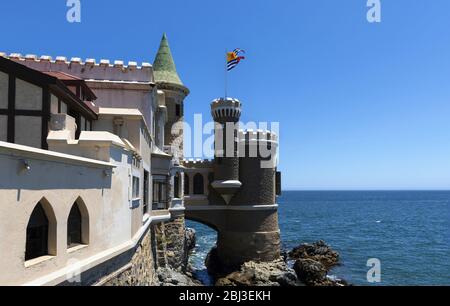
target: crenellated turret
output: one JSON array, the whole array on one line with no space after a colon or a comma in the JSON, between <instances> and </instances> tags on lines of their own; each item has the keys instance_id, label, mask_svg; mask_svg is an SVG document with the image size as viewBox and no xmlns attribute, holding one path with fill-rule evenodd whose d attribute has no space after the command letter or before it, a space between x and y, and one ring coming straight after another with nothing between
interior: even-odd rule
<instances>
[{"instance_id":1,"label":"crenellated turret","mask_svg":"<svg viewBox=\"0 0 450 306\"><path fill-rule=\"evenodd\" d=\"M241 104L239 100L230 98L215 99L211 104L211 112L215 122L215 148L214 171L214 180L211 185L221 196L228 205L233 197L242 185L239 179L239 164L238 141L238 133L239 127L238 123L241 113Z\"/></svg>"}]
</instances>

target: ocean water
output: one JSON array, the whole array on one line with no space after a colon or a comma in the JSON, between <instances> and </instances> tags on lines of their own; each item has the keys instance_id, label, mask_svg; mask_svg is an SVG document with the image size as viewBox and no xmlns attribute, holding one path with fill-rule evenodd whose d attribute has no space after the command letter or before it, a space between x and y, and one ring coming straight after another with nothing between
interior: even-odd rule
<instances>
[{"instance_id":1,"label":"ocean water","mask_svg":"<svg viewBox=\"0 0 450 306\"><path fill-rule=\"evenodd\" d=\"M334 276L342 278L356 285L450 285L450 191L307 191L286 191L278 200L279 206L279 218L283 248L289 250L303 242L312 242L323 239L340 253L342 264L330 272ZM196 270L196 274L206 285L211 283L204 266L204 260L208 252L216 241L216 233L206 226L193 222L187 222L188 226L197 229L197 247L190 260ZM366 262L372 258L380 259L381 265L381 282L374 284L367 282L367 273L370 269Z\"/></svg>"}]
</instances>

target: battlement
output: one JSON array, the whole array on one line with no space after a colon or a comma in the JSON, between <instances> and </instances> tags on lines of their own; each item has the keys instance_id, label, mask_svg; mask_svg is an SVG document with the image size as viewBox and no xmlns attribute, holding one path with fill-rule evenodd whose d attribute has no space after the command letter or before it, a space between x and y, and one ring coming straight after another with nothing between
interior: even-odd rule
<instances>
[{"instance_id":1,"label":"battlement","mask_svg":"<svg viewBox=\"0 0 450 306\"><path fill-rule=\"evenodd\" d=\"M141 83L154 83L151 63L142 62L139 67L137 62L130 60L126 66L123 60L115 60L112 62L108 59L102 59L98 62L92 58L88 58L83 62L80 57L73 57L69 60L64 56L57 56L54 60L51 56L45 55L39 56L32 54L28 54L24 56L19 53L12 53L8 56L5 52L0 52L0 56L7 58L34 69L41 71L60 71L88 80L115 81Z\"/></svg>"},{"instance_id":2,"label":"battlement","mask_svg":"<svg viewBox=\"0 0 450 306\"><path fill-rule=\"evenodd\" d=\"M250 129L248 130L239 130L238 135L239 142L242 144L244 143L247 144L256 144L260 142L264 142L273 144L278 145L278 135L275 133L271 131L265 130L254 130Z\"/></svg>"},{"instance_id":3,"label":"battlement","mask_svg":"<svg viewBox=\"0 0 450 306\"><path fill-rule=\"evenodd\" d=\"M183 162L184 167L189 168L211 168L213 165L213 161L206 159L205 160L199 159L184 159Z\"/></svg>"},{"instance_id":4,"label":"battlement","mask_svg":"<svg viewBox=\"0 0 450 306\"><path fill-rule=\"evenodd\" d=\"M239 100L232 98L220 98L214 100L211 104L211 114L214 120L221 122L221 123L226 122L238 122L241 115L241 108L242 104Z\"/></svg>"}]
</instances>

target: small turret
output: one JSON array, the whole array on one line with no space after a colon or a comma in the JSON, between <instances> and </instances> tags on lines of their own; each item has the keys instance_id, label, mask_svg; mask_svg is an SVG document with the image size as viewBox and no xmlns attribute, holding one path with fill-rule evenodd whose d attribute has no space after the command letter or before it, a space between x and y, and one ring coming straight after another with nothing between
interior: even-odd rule
<instances>
[{"instance_id":1,"label":"small turret","mask_svg":"<svg viewBox=\"0 0 450 306\"><path fill-rule=\"evenodd\" d=\"M239 100L230 98L221 98L213 101L211 105L211 114L214 120L219 123L224 124L227 122L231 122L236 123L239 121L241 114L241 104Z\"/></svg>"},{"instance_id":2,"label":"small turret","mask_svg":"<svg viewBox=\"0 0 450 306\"><path fill-rule=\"evenodd\" d=\"M214 100L211 104L211 113L216 124L215 129L215 149L214 172L214 180L211 185L221 196L224 200L226 204L230 204L232 198L242 186L239 180L239 173L238 134L239 127L238 123L241 115L241 104L239 100L230 98L222 98Z\"/></svg>"}]
</instances>

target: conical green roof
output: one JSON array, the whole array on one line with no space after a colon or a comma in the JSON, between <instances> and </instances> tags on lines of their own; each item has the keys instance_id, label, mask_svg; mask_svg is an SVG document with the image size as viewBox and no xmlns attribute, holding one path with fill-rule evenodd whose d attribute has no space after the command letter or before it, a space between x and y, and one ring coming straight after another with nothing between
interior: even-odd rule
<instances>
[{"instance_id":1,"label":"conical green roof","mask_svg":"<svg viewBox=\"0 0 450 306\"><path fill-rule=\"evenodd\" d=\"M165 83L169 83L184 86L176 70L176 68L169 45L167 37L164 32L160 45L159 49L153 64L154 77L156 82Z\"/></svg>"}]
</instances>

